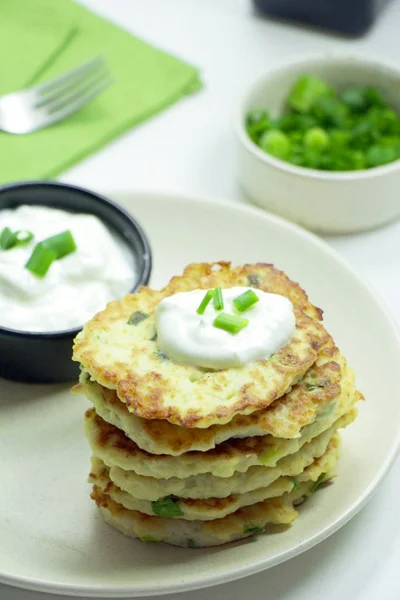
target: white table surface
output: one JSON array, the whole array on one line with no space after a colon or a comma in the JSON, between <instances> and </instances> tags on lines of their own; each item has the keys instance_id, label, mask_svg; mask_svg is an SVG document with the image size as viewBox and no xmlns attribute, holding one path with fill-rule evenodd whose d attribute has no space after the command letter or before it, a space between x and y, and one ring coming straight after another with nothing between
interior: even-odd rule
<instances>
[{"instance_id":1,"label":"white table surface","mask_svg":"<svg viewBox=\"0 0 400 600\"><path fill-rule=\"evenodd\" d=\"M235 180L235 146L230 119L233 105L243 89L277 59L295 54L334 49L365 51L400 59L400 0L393 0L373 30L361 40L352 41L268 21L255 15L248 0L85 0L87 5L151 42L184 58L202 69L205 86L203 91L183 101L119 139L61 177L62 181L77 184L101 191L132 189L157 190L216 196L236 202L243 202ZM315 600L400 600L400 458L369 504L350 523L317 547L284 564L252 577L214 588L178 595L186 600L259 600ZM372 286L377 289L400 322L400 222L375 232L356 236L327 238L328 242L349 260ZM56 596L25 591L0 585L0 600L55 600Z\"/></svg>"}]
</instances>

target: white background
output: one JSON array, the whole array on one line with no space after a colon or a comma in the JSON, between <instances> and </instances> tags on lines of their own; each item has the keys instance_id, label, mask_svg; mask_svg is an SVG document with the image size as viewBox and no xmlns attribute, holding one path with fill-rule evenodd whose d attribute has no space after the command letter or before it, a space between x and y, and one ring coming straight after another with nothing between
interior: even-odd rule
<instances>
[{"instance_id":1,"label":"white background","mask_svg":"<svg viewBox=\"0 0 400 600\"><path fill-rule=\"evenodd\" d=\"M246 86L276 61L294 54L339 49L379 54L400 60L400 1L393 0L371 32L360 40L352 41L268 21L253 14L250 0L86 0L86 5L154 44L178 55L200 68L205 86L203 91L183 101L119 139L63 176L60 180L102 191L142 189L207 194L237 202L244 202L237 187L235 165L235 142L231 128L231 109ZM400 600L400 463L399 459L367 507L346 526L327 540L299 557L263 573L240 581L210 589L179 595L184 600L260 600ZM383 297L399 323L400 319L400 222L376 232L354 236L327 238ZM57 597L0 586L0 600L53 600ZM178 595L163 597L170 600ZM394 384L393 393L399 394Z\"/></svg>"}]
</instances>

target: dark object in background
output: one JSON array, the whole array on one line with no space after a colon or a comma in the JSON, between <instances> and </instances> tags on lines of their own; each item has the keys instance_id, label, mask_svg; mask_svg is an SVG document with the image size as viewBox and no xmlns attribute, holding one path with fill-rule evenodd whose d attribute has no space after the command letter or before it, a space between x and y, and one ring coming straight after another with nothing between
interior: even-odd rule
<instances>
[{"instance_id":1,"label":"dark object in background","mask_svg":"<svg viewBox=\"0 0 400 600\"><path fill-rule=\"evenodd\" d=\"M351 36L361 36L372 26L382 9L391 0L252 0L258 10L265 14L278 18L311 25Z\"/></svg>"}]
</instances>

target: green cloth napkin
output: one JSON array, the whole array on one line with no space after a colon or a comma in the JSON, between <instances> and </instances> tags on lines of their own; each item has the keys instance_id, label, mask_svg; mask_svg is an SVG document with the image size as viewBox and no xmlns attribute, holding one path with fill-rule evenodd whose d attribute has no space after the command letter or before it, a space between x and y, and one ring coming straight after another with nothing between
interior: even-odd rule
<instances>
[{"instance_id":1,"label":"green cloth napkin","mask_svg":"<svg viewBox=\"0 0 400 600\"><path fill-rule=\"evenodd\" d=\"M63 121L42 130L22 136L12 135L0 132L0 183L20 180L53 178L98 149L114 138L188 94L201 88L197 69L174 57L155 48L70 0L0 0L0 52L4 58L0 68L0 94L5 93L52 78L99 54L105 57L116 82L87 106Z\"/></svg>"},{"instance_id":2,"label":"green cloth napkin","mask_svg":"<svg viewBox=\"0 0 400 600\"><path fill-rule=\"evenodd\" d=\"M0 95L17 90L22 87L29 85L44 72L46 66L52 63L77 31L71 15L61 14L56 8L57 4L52 0L43 0L39 2L35 0L0 0L0 52L1 60Z\"/></svg>"}]
</instances>

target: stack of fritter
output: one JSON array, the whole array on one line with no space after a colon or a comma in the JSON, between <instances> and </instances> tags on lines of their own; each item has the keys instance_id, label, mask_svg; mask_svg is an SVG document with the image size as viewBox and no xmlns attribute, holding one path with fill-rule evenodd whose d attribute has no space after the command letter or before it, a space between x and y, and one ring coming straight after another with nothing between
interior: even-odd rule
<instances>
[{"instance_id":1,"label":"stack of fritter","mask_svg":"<svg viewBox=\"0 0 400 600\"><path fill-rule=\"evenodd\" d=\"M145 288L109 305L86 325L75 341L74 360L81 362L82 375L75 390L84 393L94 406L85 414L85 430L93 455L89 480L93 485L92 496L107 522L128 535L150 542L161 541L190 548L217 545L262 532L269 524L290 524L297 516L296 506L325 482L332 479L340 445L338 430L352 422L357 414L355 404L362 396L355 388L354 375L322 324L322 313L310 303L305 292L284 274L270 265L259 264L233 268L227 263L189 265L181 277L175 277L161 292ZM241 367L215 371L172 362L158 349L154 311L163 298L178 292L209 288L242 286L286 296L293 304L296 321L296 333L286 346L267 360L249 363Z\"/></svg>"}]
</instances>

